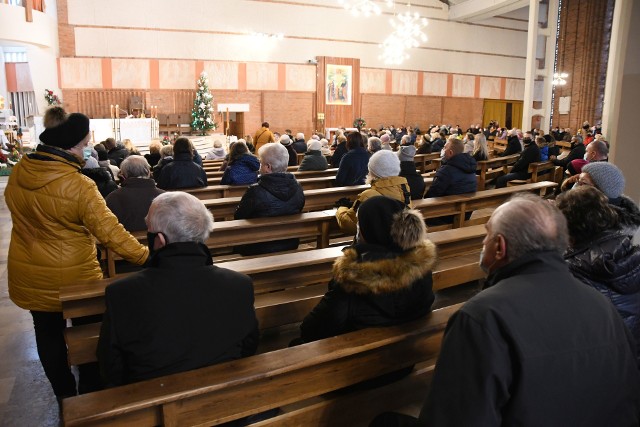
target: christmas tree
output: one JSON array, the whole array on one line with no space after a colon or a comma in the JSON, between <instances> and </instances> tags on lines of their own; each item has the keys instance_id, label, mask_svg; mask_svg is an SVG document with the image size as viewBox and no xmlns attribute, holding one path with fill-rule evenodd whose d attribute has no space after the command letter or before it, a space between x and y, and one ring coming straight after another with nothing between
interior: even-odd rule
<instances>
[{"instance_id":1,"label":"christmas tree","mask_svg":"<svg viewBox=\"0 0 640 427\"><path fill-rule=\"evenodd\" d=\"M201 135L205 135L207 131L217 128L217 124L212 117L214 109L212 104L213 100L213 96L210 94L208 84L208 77L207 73L203 71L200 76L197 82L198 89L196 95L191 115L192 115L192 119L191 128L195 131L199 131Z\"/></svg>"}]
</instances>

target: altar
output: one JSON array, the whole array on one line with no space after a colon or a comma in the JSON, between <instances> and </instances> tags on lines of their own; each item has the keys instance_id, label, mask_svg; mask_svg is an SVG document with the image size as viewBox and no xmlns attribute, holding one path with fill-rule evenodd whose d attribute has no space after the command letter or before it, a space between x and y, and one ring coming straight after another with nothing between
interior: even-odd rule
<instances>
[{"instance_id":1,"label":"altar","mask_svg":"<svg viewBox=\"0 0 640 427\"><path fill-rule=\"evenodd\" d=\"M134 145L139 147L144 150L148 150L148 146L151 140L155 139L159 139L159 123L157 119L153 118L130 118L119 120L119 140L130 139ZM108 138L115 138L113 130L113 120L108 119L90 119L90 131L92 135L92 142L98 143ZM40 141L39 136L44 129L43 124L43 119L40 115L33 118L33 123L30 127L31 140L33 146L37 145Z\"/></svg>"}]
</instances>

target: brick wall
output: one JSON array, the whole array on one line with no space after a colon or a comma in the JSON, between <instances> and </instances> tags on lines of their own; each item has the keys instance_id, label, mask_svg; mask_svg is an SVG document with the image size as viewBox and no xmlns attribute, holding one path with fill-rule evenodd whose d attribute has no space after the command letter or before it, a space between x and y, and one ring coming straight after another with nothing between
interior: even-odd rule
<instances>
[{"instance_id":1,"label":"brick wall","mask_svg":"<svg viewBox=\"0 0 640 427\"><path fill-rule=\"evenodd\" d=\"M584 120L588 121L592 124L600 123L602 116L602 103L604 92L608 52L614 4L614 0L562 0L562 8L560 16L561 22L558 46L558 61L557 70L569 73L566 86L556 86L553 126L568 127L575 129L579 128ZM559 97L572 96L569 114L558 114L558 107Z\"/></svg>"}]
</instances>

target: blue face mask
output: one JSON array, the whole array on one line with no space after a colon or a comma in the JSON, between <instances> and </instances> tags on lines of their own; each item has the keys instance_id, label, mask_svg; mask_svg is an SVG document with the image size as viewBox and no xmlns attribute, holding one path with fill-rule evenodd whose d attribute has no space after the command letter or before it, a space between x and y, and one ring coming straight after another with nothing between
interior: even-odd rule
<instances>
[{"instance_id":1,"label":"blue face mask","mask_svg":"<svg viewBox=\"0 0 640 427\"><path fill-rule=\"evenodd\" d=\"M92 149L89 147L85 147L83 150L83 159L85 160L89 159L90 156L91 158Z\"/></svg>"}]
</instances>

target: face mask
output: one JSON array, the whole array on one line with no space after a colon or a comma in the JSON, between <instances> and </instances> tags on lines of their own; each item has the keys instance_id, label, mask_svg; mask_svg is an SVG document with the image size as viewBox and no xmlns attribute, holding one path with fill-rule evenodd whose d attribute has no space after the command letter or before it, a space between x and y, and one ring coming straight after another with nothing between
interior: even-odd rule
<instances>
[{"instance_id":1,"label":"face mask","mask_svg":"<svg viewBox=\"0 0 640 427\"><path fill-rule=\"evenodd\" d=\"M161 232L147 232L147 238L149 250L149 256L153 255L156 251L154 248L155 244L155 240L159 233ZM167 243L166 236L165 237L165 243Z\"/></svg>"},{"instance_id":2,"label":"face mask","mask_svg":"<svg viewBox=\"0 0 640 427\"><path fill-rule=\"evenodd\" d=\"M479 258L479 265L483 272L488 275L489 274L489 270L488 268L484 266L483 262L484 252L484 247L483 245Z\"/></svg>"},{"instance_id":3,"label":"face mask","mask_svg":"<svg viewBox=\"0 0 640 427\"><path fill-rule=\"evenodd\" d=\"M585 161L589 161L589 155L590 154L586 153L585 154L583 157L583 158Z\"/></svg>"},{"instance_id":4,"label":"face mask","mask_svg":"<svg viewBox=\"0 0 640 427\"><path fill-rule=\"evenodd\" d=\"M445 157L445 149L443 148L440 153L440 157L443 158Z\"/></svg>"},{"instance_id":5,"label":"face mask","mask_svg":"<svg viewBox=\"0 0 640 427\"><path fill-rule=\"evenodd\" d=\"M85 147L83 150L83 159L86 160L91 156L92 150L90 147Z\"/></svg>"}]
</instances>

